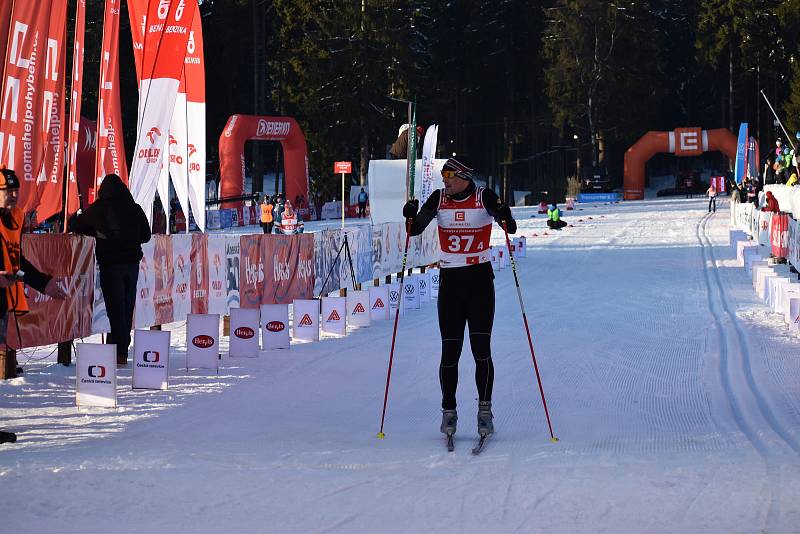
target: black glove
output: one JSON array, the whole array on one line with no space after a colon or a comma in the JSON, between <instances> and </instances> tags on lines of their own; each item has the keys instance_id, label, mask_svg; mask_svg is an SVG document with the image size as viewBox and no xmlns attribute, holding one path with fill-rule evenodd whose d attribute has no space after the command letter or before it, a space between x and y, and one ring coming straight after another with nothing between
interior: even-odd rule
<instances>
[{"instance_id":1,"label":"black glove","mask_svg":"<svg viewBox=\"0 0 800 534\"><path fill-rule=\"evenodd\" d=\"M414 219L417 214L419 205L419 201L416 199L411 199L404 205L403 210L403 216L407 219Z\"/></svg>"},{"instance_id":2,"label":"black glove","mask_svg":"<svg viewBox=\"0 0 800 534\"><path fill-rule=\"evenodd\" d=\"M500 222L507 223L513 219L510 207L507 204L503 203L498 199L498 204L496 208L497 218Z\"/></svg>"}]
</instances>

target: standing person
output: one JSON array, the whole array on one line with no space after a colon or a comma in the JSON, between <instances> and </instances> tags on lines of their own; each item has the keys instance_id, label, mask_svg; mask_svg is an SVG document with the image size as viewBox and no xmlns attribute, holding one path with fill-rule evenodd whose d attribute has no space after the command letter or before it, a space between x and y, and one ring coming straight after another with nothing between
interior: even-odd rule
<instances>
[{"instance_id":1,"label":"standing person","mask_svg":"<svg viewBox=\"0 0 800 534\"><path fill-rule=\"evenodd\" d=\"M708 212L712 212L712 207L714 213L716 210L716 203L717 191L715 185L711 184L707 191L707 195L709 199Z\"/></svg>"},{"instance_id":2,"label":"standing person","mask_svg":"<svg viewBox=\"0 0 800 534\"><path fill-rule=\"evenodd\" d=\"M262 229L264 234L269 234L271 233L274 220L273 217L273 206L268 195L264 195L263 201L260 206L261 219L261 223Z\"/></svg>"},{"instance_id":3,"label":"standing person","mask_svg":"<svg viewBox=\"0 0 800 534\"><path fill-rule=\"evenodd\" d=\"M62 299L66 298L66 294L57 284L55 279L40 272L22 255L21 240L24 213L17 205L20 183L14 171L9 169L0 169L0 247L2 251L0 255L0 327L0 349L5 366L4 375L9 378L15 376L17 369L17 362L8 352L6 341L9 314L16 316L23 315L29 311L24 286L28 285L51 298ZM13 432L0 431L0 443L15 442L17 438Z\"/></svg>"},{"instance_id":4,"label":"standing person","mask_svg":"<svg viewBox=\"0 0 800 534\"><path fill-rule=\"evenodd\" d=\"M462 350L465 325L469 327L470 343L476 367L475 378L479 399L478 418L478 432L483 436L494 432L491 400L494 372L490 346L495 307L494 280L489 246L493 220L506 227L509 233L516 233L516 224L509 207L500 200L494 191L476 186L472 179L472 169L450 157L441 170L445 188L434 191L417 214L418 200L411 200L404 205L403 214L411 222L410 235L419 235L435 217L437 221L440 247L442 253L439 295L437 306L442 348L439 376L442 392L442 420L440 431L449 436L455 433L457 420L456 393L458 378L458 363Z\"/></svg>"},{"instance_id":5,"label":"standing person","mask_svg":"<svg viewBox=\"0 0 800 534\"><path fill-rule=\"evenodd\" d=\"M141 244L148 242L151 237L150 225L143 210L134 200L128 188L116 174L108 174L103 180L98 192L98 199L81 214L73 217L68 228L73 232L96 237L96 256L99 268L100 283L111 328L111 334L106 342L116 344L117 365L126 365L131 337L139 264L143 256Z\"/></svg>"},{"instance_id":6,"label":"standing person","mask_svg":"<svg viewBox=\"0 0 800 534\"><path fill-rule=\"evenodd\" d=\"M365 191L362 186L358 195L358 217L361 218L366 217L366 207L368 199L368 195Z\"/></svg>"},{"instance_id":7,"label":"standing person","mask_svg":"<svg viewBox=\"0 0 800 534\"><path fill-rule=\"evenodd\" d=\"M285 205L283 198L281 194L277 194L273 203L274 207L273 208L273 222L279 222L282 218Z\"/></svg>"}]
</instances>

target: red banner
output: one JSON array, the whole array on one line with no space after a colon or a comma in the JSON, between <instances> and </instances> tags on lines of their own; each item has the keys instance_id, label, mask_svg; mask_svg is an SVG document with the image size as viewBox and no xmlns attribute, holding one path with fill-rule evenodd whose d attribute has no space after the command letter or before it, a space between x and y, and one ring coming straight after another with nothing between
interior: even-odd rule
<instances>
[{"instance_id":1,"label":"red banner","mask_svg":"<svg viewBox=\"0 0 800 534\"><path fill-rule=\"evenodd\" d=\"M97 147L95 159L95 188L99 187L104 176L111 173L119 175L125 183L129 183L122 132L121 106L119 94L119 25L121 0L106 0L104 16L103 36L100 59L100 79L98 95Z\"/></svg>"},{"instance_id":2,"label":"red banner","mask_svg":"<svg viewBox=\"0 0 800 534\"><path fill-rule=\"evenodd\" d=\"M141 83L142 75L142 60L144 45L144 38L146 25L148 0L127 0L130 24L132 37L133 51L137 78L137 82Z\"/></svg>"},{"instance_id":3,"label":"red banner","mask_svg":"<svg viewBox=\"0 0 800 534\"><path fill-rule=\"evenodd\" d=\"M311 233L287 236L271 235L248 235L240 237L240 307L245 308L255 308L262 304L283 303L290 303L295 299L313 298L314 278L314 241Z\"/></svg>"},{"instance_id":4,"label":"red banner","mask_svg":"<svg viewBox=\"0 0 800 534\"><path fill-rule=\"evenodd\" d=\"M192 234L191 266L192 270L191 283L191 312L197 314L208 314L209 280L208 251L208 236L205 234Z\"/></svg>"},{"instance_id":5,"label":"red banner","mask_svg":"<svg viewBox=\"0 0 800 534\"><path fill-rule=\"evenodd\" d=\"M155 274L154 279L154 290L153 299L155 311L155 324L165 324L173 321L173 300L172 296L174 280L174 275L172 241L171 237L166 235L154 235L152 239L154 240L154 246L153 261Z\"/></svg>"},{"instance_id":6,"label":"red banner","mask_svg":"<svg viewBox=\"0 0 800 534\"><path fill-rule=\"evenodd\" d=\"M65 210L69 216L80 208L78 193L77 172L77 155L80 130L80 117L81 107L85 34L85 0L76 0L76 20L74 34L74 42L71 85L71 92L69 121L70 125L68 137L68 170L67 174L68 184Z\"/></svg>"},{"instance_id":7,"label":"red banner","mask_svg":"<svg viewBox=\"0 0 800 534\"><path fill-rule=\"evenodd\" d=\"M786 213L775 213L770 220L770 232L771 252L774 257L781 258L785 258L788 256L789 234L789 215Z\"/></svg>"},{"instance_id":8,"label":"red banner","mask_svg":"<svg viewBox=\"0 0 800 534\"><path fill-rule=\"evenodd\" d=\"M39 201L36 182L44 160L45 147L42 143L40 132L45 132L45 122L50 114L41 112L45 104L44 79L48 42L45 36L48 30L53 1L48 0L14 2L10 24L5 60L0 115L0 164L15 170L22 181L17 205L27 213L35 209Z\"/></svg>"},{"instance_id":9,"label":"red banner","mask_svg":"<svg viewBox=\"0 0 800 534\"><path fill-rule=\"evenodd\" d=\"M66 0L53 2L47 39L44 79L45 111L45 127L40 139L45 149L44 163L37 182L39 201L37 209L37 220L42 221L60 212L62 208L65 135L64 122L65 115L66 67L66 18L67 4Z\"/></svg>"},{"instance_id":10,"label":"red banner","mask_svg":"<svg viewBox=\"0 0 800 534\"><path fill-rule=\"evenodd\" d=\"M93 238L69 235L23 234L22 247L25 257L41 271L54 277L69 296L66 300L54 300L25 285L26 295L31 312L18 318L18 325L10 316L8 325L7 338L9 346L16 349L43 345L73 340L91 335L92 311L95 273L94 258L95 242Z\"/></svg>"},{"instance_id":11,"label":"red banner","mask_svg":"<svg viewBox=\"0 0 800 534\"><path fill-rule=\"evenodd\" d=\"M5 61L11 18L13 5L14 1L2 1L0 4L0 60ZM0 88L3 85L2 80L0 80Z\"/></svg>"}]
</instances>

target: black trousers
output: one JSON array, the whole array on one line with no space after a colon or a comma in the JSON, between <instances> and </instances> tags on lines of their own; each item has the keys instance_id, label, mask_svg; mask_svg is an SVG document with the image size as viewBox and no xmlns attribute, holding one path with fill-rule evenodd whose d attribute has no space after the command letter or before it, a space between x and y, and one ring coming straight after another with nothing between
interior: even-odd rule
<instances>
[{"instance_id":1,"label":"black trousers","mask_svg":"<svg viewBox=\"0 0 800 534\"><path fill-rule=\"evenodd\" d=\"M358 218L362 218L366 217L366 203L360 203L359 201L358 206Z\"/></svg>"},{"instance_id":2,"label":"black trousers","mask_svg":"<svg viewBox=\"0 0 800 534\"><path fill-rule=\"evenodd\" d=\"M441 269L439 294L437 306L442 348L439 376L442 393L442 409L456 409L456 392L458 380L458 364L463 345L465 326L469 328L470 343L476 365L475 378L479 401L491 401L494 373L490 346L495 306L494 276L490 262L463 267Z\"/></svg>"},{"instance_id":3,"label":"black trousers","mask_svg":"<svg viewBox=\"0 0 800 534\"><path fill-rule=\"evenodd\" d=\"M261 224L263 231L264 234L271 234L272 232L273 224L275 223L271 222L262 222Z\"/></svg>"},{"instance_id":4,"label":"black trousers","mask_svg":"<svg viewBox=\"0 0 800 534\"><path fill-rule=\"evenodd\" d=\"M708 211L711 212L713 207L713 209L714 213L716 210L716 197L709 197L709 204Z\"/></svg>"},{"instance_id":5,"label":"black trousers","mask_svg":"<svg viewBox=\"0 0 800 534\"><path fill-rule=\"evenodd\" d=\"M139 267L138 263L133 264L99 265L100 283L104 298L111 329L112 342L117 345L117 363L123 363L127 361L128 350L131 340L131 331L132 327Z\"/></svg>"}]
</instances>

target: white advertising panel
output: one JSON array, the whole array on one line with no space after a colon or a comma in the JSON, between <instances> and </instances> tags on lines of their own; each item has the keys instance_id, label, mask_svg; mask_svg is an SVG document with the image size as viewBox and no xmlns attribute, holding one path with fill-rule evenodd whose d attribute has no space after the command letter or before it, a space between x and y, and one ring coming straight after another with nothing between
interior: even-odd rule
<instances>
[{"instance_id":1,"label":"white advertising panel","mask_svg":"<svg viewBox=\"0 0 800 534\"><path fill-rule=\"evenodd\" d=\"M136 329L134 333L134 342L133 373L132 385L133 389L157 389L164 390L168 388L170 339L171 335L170 331L144 330Z\"/></svg>"},{"instance_id":2,"label":"white advertising panel","mask_svg":"<svg viewBox=\"0 0 800 534\"><path fill-rule=\"evenodd\" d=\"M392 283L387 285L388 289L388 294L390 314L394 314L398 308L400 301L401 288L399 283Z\"/></svg>"},{"instance_id":3,"label":"white advertising panel","mask_svg":"<svg viewBox=\"0 0 800 534\"><path fill-rule=\"evenodd\" d=\"M407 309L419 309L420 305L418 295L418 283L415 275L406 276L403 281L403 303Z\"/></svg>"},{"instance_id":4,"label":"white advertising panel","mask_svg":"<svg viewBox=\"0 0 800 534\"><path fill-rule=\"evenodd\" d=\"M348 291L347 298L347 307L348 323L353 326L362 327L370 326L371 322L370 317L369 291L365 290L359 291Z\"/></svg>"},{"instance_id":5,"label":"white advertising panel","mask_svg":"<svg viewBox=\"0 0 800 534\"><path fill-rule=\"evenodd\" d=\"M173 320L178 321L183 320L191 311L191 302L190 277L192 273L191 264L191 259L192 239L190 234L176 234L171 237L173 257L173 270L174 280L172 288L173 310Z\"/></svg>"},{"instance_id":6,"label":"white advertising panel","mask_svg":"<svg viewBox=\"0 0 800 534\"><path fill-rule=\"evenodd\" d=\"M438 299L440 279L440 269L434 268L428 271L430 274L430 293L431 299Z\"/></svg>"},{"instance_id":7,"label":"white advertising panel","mask_svg":"<svg viewBox=\"0 0 800 534\"><path fill-rule=\"evenodd\" d=\"M346 297L341 297L335 296L333 297L322 297L321 302L321 330L324 332L339 335L345 335L347 323L346 304Z\"/></svg>"},{"instance_id":8,"label":"white advertising panel","mask_svg":"<svg viewBox=\"0 0 800 534\"><path fill-rule=\"evenodd\" d=\"M389 312L390 308L389 299L389 285L381 285L383 286L371 287L369 289L370 317L372 321L377 321L389 319Z\"/></svg>"},{"instance_id":9,"label":"white advertising panel","mask_svg":"<svg viewBox=\"0 0 800 534\"><path fill-rule=\"evenodd\" d=\"M319 341L319 325L320 301L316 299L295 299L293 302L293 338L305 341Z\"/></svg>"},{"instance_id":10,"label":"white advertising panel","mask_svg":"<svg viewBox=\"0 0 800 534\"><path fill-rule=\"evenodd\" d=\"M261 326L262 334L262 350L283 349L289 349L290 345L288 304L265 304L260 307Z\"/></svg>"},{"instance_id":11,"label":"white advertising panel","mask_svg":"<svg viewBox=\"0 0 800 534\"><path fill-rule=\"evenodd\" d=\"M219 322L220 316L216 314L187 314L187 337L186 341L187 349L187 368L219 369Z\"/></svg>"},{"instance_id":12,"label":"white advertising panel","mask_svg":"<svg viewBox=\"0 0 800 534\"><path fill-rule=\"evenodd\" d=\"M208 262L209 280L208 309L209 313L217 313L221 315L227 314L227 278L228 272L226 258L226 236L216 235L208 235Z\"/></svg>"},{"instance_id":13,"label":"white advertising panel","mask_svg":"<svg viewBox=\"0 0 800 534\"><path fill-rule=\"evenodd\" d=\"M492 246L490 249L491 257L491 261L492 267L495 271L501 268L501 265L499 259L499 255L498 250L497 248Z\"/></svg>"},{"instance_id":14,"label":"white advertising panel","mask_svg":"<svg viewBox=\"0 0 800 534\"><path fill-rule=\"evenodd\" d=\"M232 308L230 311L230 332L229 357L257 357L259 353L259 333L260 311L258 308L252 309Z\"/></svg>"},{"instance_id":15,"label":"white advertising panel","mask_svg":"<svg viewBox=\"0 0 800 534\"><path fill-rule=\"evenodd\" d=\"M142 245L143 256L140 262L137 284L137 290L135 306L135 328L145 328L155 324L155 308L153 299L155 291L155 267L153 262L155 239L154 238Z\"/></svg>"},{"instance_id":16,"label":"white advertising panel","mask_svg":"<svg viewBox=\"0 0 800 534\"><path fill-rule=\"evenodd\" d=\"M421 305L429 303L431 299L430 294L430 275L426 270L426 272L415 275L418 283L418 297Z\"/></svg>"},{"instance_id":17,"label":"white advertising panel","mask_svg":"<svg viewBox=\"0 0 800 534\"><path fill-rule=\"evenodd\" d=\"M116 407L116 346L111 344L77 343L76 348L76 404L80 407L89 406Z\"/></svg>"}]
</instances>

